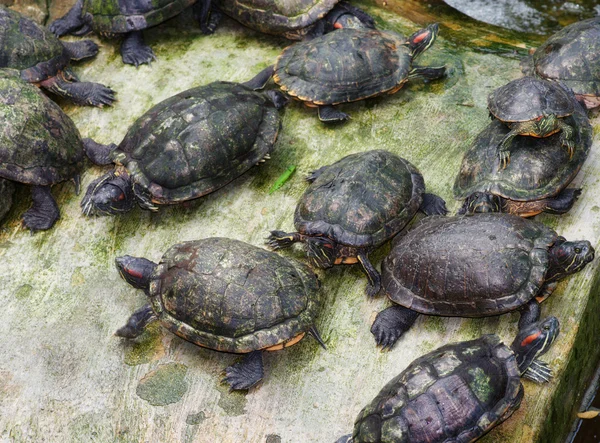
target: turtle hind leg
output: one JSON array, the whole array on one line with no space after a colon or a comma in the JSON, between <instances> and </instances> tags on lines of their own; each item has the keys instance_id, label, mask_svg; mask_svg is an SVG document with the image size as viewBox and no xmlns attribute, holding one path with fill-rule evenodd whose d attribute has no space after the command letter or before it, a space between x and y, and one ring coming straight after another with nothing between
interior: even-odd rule
<instances>
[{"instance_id":1,"label":"turtle hind leg","mask_svg":"<svg viewBox=\"0 0 600 443\"><path fill-rule=\"evenodd\" d=\"M83 41L70 42L62 41L63 46L66 48L72 60L81 60L93 57L98 53L99 49L97 44L91 40L81 40Z\"/></svg>"},{"instance_id":2,"label":"turtle hind leg","mask_svg":"<svg viewBox=\"0 0 600 443\"><path fill-rule=\"evenodd\" d=\"M120 337L132 339L142 334L146 326L151 322L157 319L150 305L148 303L133 313L128 319L126 324L115 332L115 335Z\"/></svg>"},{"instance_id":3,"label":"turtle hind leg","mask_svg":"<svg viewBox=\"0 0 600 443\"><path fill-rule=\"evenodd\" d=\"M113 90L101 84L89 82L76 82L67 81L60 73L40 83L43 88L57 95L68 99L78 105L89 105L98 107L102 107L106 105L111 105L115 99Z\"/></svg>"},{"instance_id":4,"label":"turtle hind leg","mask_svg":"<svg viewBox=\"0 0 600 443\"><path fill-rule=\"evenodd\" d=\"M212 0L199 0L193 7L194 18L198 21L200 28L203 34L208 35L213 34L222 17L222 14L216 5L212 4Z\"/></svg>"},{"instance_id":5,"label":"turtle hind leg","mask_svg":"<svg viewBox=\"0 0 600 443\"><path fill-rule=\"evenodd\" d=\"M51 32L59 37L77 30L87 25L82 17L83 4L83 0L78 0L76 4L72 7L66 15L50 24L49 27L50 32Z\"/></svg>"},{"instance_id":6,"label":"turtle hind leg","mask_svg":"<svg viewBox=\"0 0 600 443\"><path fill-rule=\"evenodd\" d=\"M375 337L376 343L384 349L393 347L396 342L414 323L419 313L398 305L394 305L385 309L378 314L371 328L371 332Z\"/></svg>"},{"instance_id":7,"label":"turtle hind leg","mask_svg":"<svg viewBox=\"0 0 600 443\"><path fill-rule=\"evenodd\" d=\"M258 350L259 351L254 351L246 355L243 360L230 366L225 369L225 376L223 381L228 383L231 390L247 390L254 386L262 380L264 373L262 351Z\"/></svg>"},{"instance_id":8,"label":"turtle hind leg","mask_svg":"<svg viewBox=\"0 0 600 443\"><path fill-rule=\"evenodd\" d=\"M250 80L241 84L248 87L254 90L260 90L264 88L269 80L274 74L274 65L271 65L261 71L254 77Z\"/></svg>"},{"instance_id":9,"label":"turtle hind leg","mask_svg":"<svg viewBox=\"0 0 600 443\"><path fill-rule=\"evenodd\" d=\"M320 121L327 123L331 123L342 122L346 121L351 117L347 114L339 111L330 105L318 106L318 116Z\"/></svg>"},{"instance_id":10,"label":"turtle hind leg","mask_svg":"<svg viewBox=\"0 0 600 443\"><path fill-rule=\"evenodd\" d=\"M32 186L32 194L33 204L31 208L23 214L23 224L32 231L47 230L51 228L59 218L60 216L58 205L53 197L49 186Z\"/></svg>"},{"instance_id":11,"label":"turtle hind leg","mask_svg":"<svg viewBox=\"0 0 600 443\"><path fill-rule=\"evenodd\" d=\"M286 248L290 246L294 243L302 241L302 236L298 233L287 233L283 231L271 231L266 243L271 249L276 250Z\"/></svg>"},{"instance_id":12,"label":"turtle hind leg","mask_svg":"<svg viewBox=\"0 0 600 443\"><path fill-rule=\"evenodd\" d=\"M376 296L380 292L381 288L381 279L380 275L374 267L370 261L365 253L360 253L356 256L358 260L362 266L364 271L368 278L369 283L366 289L367 296L371 298Z\"/></svg>"},{"instance_id":13,"label":"turtle hind leg","mask_svg":"<svg viewBox=\"0 0 600 443\"><path fill-rule=\"evenodd\" d=\"M560 194L552 198L549 198L545 200L544 212L555 214L563 214L569 211L577 200L581 193L581 188L569 188L563 190Z\"/></svg>"},{"instance_id":14,"label":"turtle hind leg","mask_svg":"<svg viewBox=\"0 0 600 443\"><path fill-rule=\"evenodd\" d=\"M448 212L445 201L440 197L434 194L428 193L424 193L422 203L419 209L428 216L433 215L446 215Z\"/></svg>"},{"instance_id":15,"label":"turtle hind leg","mask_svg":"<svg viewBox=\"0 0 600 443\"><path fill-rule=\"evenodd\" d=\"M145 44L142 31L134 31L125 35L123 42L121 44L121 55L124 63L134 65L137 67L142 64L150 64L156 57L151 48Z\"/></svg>"}]
</instances>

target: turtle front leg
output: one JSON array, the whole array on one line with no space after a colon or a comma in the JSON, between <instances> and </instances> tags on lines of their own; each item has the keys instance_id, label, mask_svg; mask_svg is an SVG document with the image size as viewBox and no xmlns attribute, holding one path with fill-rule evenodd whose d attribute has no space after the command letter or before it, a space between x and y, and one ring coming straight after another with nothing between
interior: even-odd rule
<instances>
[{"instance_id":1,"label":"turtle front leg","mask_svg":"<svg viewBox=\"0 0 600 443\"><path fill-rule=\"evenodd\" d=\"M385 309L378 314L371 328L371 332L375 337L376 343L384 349L391 349L399 338L413 325L418 316L417 312L398 305L394 305Z\"/></svg>"},{"instance_id":2,"label":"turtle front leg","mask_svg":"<svg viewBox=\"0 0 600 443\"><path fill-rule=\"evenodd\" d=\"M77 82L67 81L61 73L40 83L43 88L57 95L68 99L78 105L89 105L98 107L102 107L106 105L110 106L115 100L115 92L111 89L101 84L90 82Z\"/></svg>"},{"instance_id":3,"label":"turtle front leg","mask_svg":"<svg viewBox=\"0 0 600 443\"><path fill-rule=\"evenodd\" d=\"M520 309L520 314L521 314L518 325L519 329L520 330L536 322L540 319L541 309L538 301L534 298L526 305Z\"/></svg>"},{"instance_id":4,"label":"turtle front leg","mask_svg":"<svg viewBox=\"0 0 600 443\"><path fill-rule=\"evenodd\" d=\"M318 106L318 116L321 121L327 123L343 122L348 120L350 117L349 115L340 111L336 110L333 106L330 105Z\"/></svg>"},{"instance_id":5,"label":"turtle front leg","mask_svg":"<svg viewBox=\"0 0 600 443\"><path fill-rule=\"evenodd\" d=\"M561 141L561 145L567 148L570 158L572 158L575 150L574 131L572 127L566 123L562 119L558 119L557 123L556 123L561 132L560 141Z\"/></svg>"},{"instance_id":6,"label":"turtle front leg","mask_svg":"<svg viewBox=\"0 0 600 443\"><path fill-rule=\"evenodd\" d=\"M271 65L261 71L254 77L250 80L241 84L248 87L254 90L259 90L263 89L274 74L274 65Z\"/></svg>"},{"instance_id":7,"label":"turtle front leg","mask_svg":"<svg viewBox=\"0 0 600 443\"><path fill-rule=\"evenodd\" d=\"M150 64L156 57L151 48L145 44L143 37L142 31L135 31L126 34L122 43L121 44L121 53L123 62L127 64L131 64L137 67L141 64Z\"/></svg>"},{"instance_id":8,"label":"turtle front leg","mask_svg":"<svg viewBox=\"0 0 600 443\"><path fill-rule=\"evenodd\" d=\"M212 0L199 0L193 7L194 18L198 21L200 28L203 34L208 35L213 34L222 17L222 14L216 5L212 4Z\"/></svg>"},{"instance_id":9,"label":"turtle front leg","mask_svg":"<svg viewBox=\"0 0 600 443\"><path fill-rule=\"evenodd\" d=\"M22 215L23 224L32 231L47 230L51 228L59 218L60 214L58 206L51 193L50 186L32 186L32 194L33 204L31 208Z\"/></svg>"},{"instance_id":10,"label":"turtle front leg","mask_svg":"<svg viewBox=\"0 0 600 443\"><path fill-rule=\"evenodd\" d=\"M66 15L50 24L49 27L50 32L60 37L66 34L71 33L85 27L89 26L83 19L82 13L83 7L83 0L78 0L77 2Z\"/></svg>"},{"instance_id":11,"label":"turtle front leg","mask_svg":"<svg viewBox=\"0 0 600 443\"><path fill-rule=\"evenodd\" d=\"M294 233L287 233L283 231L271 231L266 243L271 249L276 250L285 248L289 247L294 243L303 241L302 235L296 232Z\"/></svg>"},{"instance_id":12,"label":"turtle front leg","mask_svg":"<svg viewBox=\"0 0 600 443\"><path fill-rule=\"evenodd\" d=\"M157 320L156 316L149 303L135 311L129 318L126 324L115 332L115 335L121 337L131 339L135 338L142 334L146 326L151 322Z\"/></svg>"},{"instance_id":13,"label":"turtle front leg","mask_svg":"<svg viewBox=\"0 0 600 443\"><path fill-rule=\"evenodd\" d=\"M91 40L81 40L83 41L70 42L62 41L63 46L66 48L72 60L77 61L93 57L100 51L97 44Z\"/></svg>"},{"instance_id":14,"label":"turtle front leg","mask_svg":"<svg viewBox=\"0 0 600 443\"><path fill-rule=\"evenodd\" d=\"M532 129L535 125L530 122L519 122L521 123L516 123L511 126L511 130L502 140L498 146L497 150L497 154L499 158L500 164L500 169L505 169L510 162L510 150L513 139L517 136L523 134L527 134L532 133Z\"/></svg>"},{"instance_id":15,"label":"turtle front leg","mask_svg":"<svg viewBox=\"0 0 600 443\"><path fill-rule=\"evenodd\" d=\"M254 351L246 355L243 360L230 366L225 369L225 376L223 380L227 382L230 386L231 390L247 390L254 386L263 379L264 373L262 351L258 350L259 351Z\"/></svg>"},{"instance_id":16,"label":"turtle front leg","mask_svg":"<svg viewBox=\"0 0 600 443\"><path fill-rule=\"evenodd\" d=\"M84 150L87 156L94 164L99 165L107 165L112 163L111 154L117 147L115 144L104 145L96 142L90 138L86 138L82 140L84 146Z\"/></svg>"},{"instance_id":17,"label":"turtle front leg","mask_svg":"<svg viewBox=\"0 0 600 443\"><path fill-rule=\"evenodd\" d=\"M521 376L525 378L540 384L549 382L553 376L553 372L548 364L538 359L534 359L526 370Z\"/></svg>"},{"instance_id":18,"label":"turtle front leg","mask_svg":"<svg viewBox=\"0 0 600 443\"><path fill-rule=\"evenodd\" d=\"M428 193L424 193L422 203L419 209L428 216L435 215L446 215L448 212L445 201L440 197L434 194Z\"/></svg>"},{"instance_id":19,"label":"turtle front leg","mask_svg":"<svg viewBox=\"0 0 600 443\"><path fill-rule=\"evenodd\" d=\"M362 266L364 271L367 276L369 283L366 289L367 296L372 298L376 296L380 292L381 288L381 278L379 273L374 267L370 261L365 253L360 253L356 256L358 260Z\"/></svg>"}]
</instances>

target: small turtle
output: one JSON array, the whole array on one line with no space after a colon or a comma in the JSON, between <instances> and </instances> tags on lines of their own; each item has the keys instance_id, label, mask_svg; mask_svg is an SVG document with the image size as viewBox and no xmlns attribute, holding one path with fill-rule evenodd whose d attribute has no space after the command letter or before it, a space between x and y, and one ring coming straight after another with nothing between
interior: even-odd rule
<instances>
[{"instance_id":1,"label":"small turtle","mask_svg":"<svg viewBox=\"0 0 600 443\"><path fill-rule=\"evenodd\" d=\"M551 80L560 81L573 90L579 100L583 101L588 109L600 106L600 16L571 24L553 35L534 52L533 56L524 60L523 71L526 75L536 75Z\"/></svg>"},{"instance_id":2,"label":"small turtle","mask_svg":"<svg viewBox=\"0 0 600 443\"><path fill-rule=\"evenodd\" d=\"M416 32L408 39L394 32L365 29L341 29L311 40L297 43L286 48L277 60L276 64L264 70L248 83L253 89L260 89L265 86L271 76L284 92L296 99L303 101L307 106L318 107L319 120L326 122L346 121L350 116L335 109L334 105L356 101L384 94L394 94L410 79L419 78L431 81L445 76L445 67L436 68L413 66L413 60L432 45L438 35L438 25L434 24Z\"/></svg>"},{"instance_id":3,"label":"small turtle","mask_svg":"<svg viewBox=\"0 0 600 443\"><path fill-rule=\"evenodd\" d=\"M574 101L568 91L556 83L533 77L524 77L512 81L491 93L488 98L488 107L491 117L506 123L511 130L498 145L497 152L502 168L506 168L510 160L511 144L514 138L519 135L538 137L547 137L561 130L561 144L568 149L569 156L572 157L575 146L573 139L574 129L564 121L564 117L570 116L574 111Z\"/></svg>"},{"instance_id":4,"label":"small turtle","mask_svg":"<svg viewBox=\"0 0 600 443\"><path fill-rule=\"evenodd\" d=\"M313 38L335 29L346 28L374 28L374 21L368 14L344 1L336 0L285 0L277 2L265 2L261 0L219 0L217 8L245 26L264 33L283 36L292 40L302 40L306 38Z\"/></svg>"},{"instance_id":5,"label":"small turtle","mask_svg":"<svg viewBox=\"0 0 600 443\"><path fill-rule=\"evenodd\" d=\"M285 99L277 92L258 93L240 84L225 82L215 82L205 86L189 89L159 103L144 114L131 126L120 145L101 145L89 139L85 140L86 153L97 165L116 163L117 168L91 183L81 204L83 211L86 215L96 214L115 215L129 211L138 203L142 208L157 211L157 205L174 204L204 196L224 186L269 156L279 132L281 120L277 109L285 104Z\"/></svg>"},{"instance_id":6,"label":"small turtle","mask_svg":"<svg viewBox=\"0 0 600 443\"><path fill-rule=\"evenodd\" d=\"M319 307L318 281L314 273L305 265L240 241L224 238L210 238L202 240L184 242L172 246L163 256L158 265L144 258L125 256L116 258L116 265L122 277L133 287L144 290L150 302L134 313L123 327L116 332L117 336L131 338L138 337L149 322L157 320L172 333L199 346L223 352L247 354L244 360L227 368L225 379L233 389L248 389L258 383L263 377L262 351L272 351L284 349L298 342L309 332L324 346L314 326Z\"/></svg>"},{"instance_id":7,"label":"small turtle","mask_svg":"<svg viewBox=\"0 0 600 443\"><path fill-rule=\"evenodd\" d=\"M297 232L272 231L267 244L274 249L286 248L296 242L304 242L307 246L307 255L312 265L323 268L329 268L336 264L351 264L360 263L369 280L367 294L372 297L379 292L381 284L379 274L368 259L368 253L377 248L401 231L420 209L428 215L447 213L444 200L435 195L425 193L425 185L421 173L408 161L384 150L374 150L347 156L333 164L314 171L307 179L311 184L304 193L295 210L294 221Z\"/></svg>"},{"instance_id":8,"label":"small turtle","mask_svg":"<svg viewBox=\"0 0 600 443\"><path fill-rule=\"evenodd\" d=\"M67 34L84 35L92 31L109 36L124 34L124 39L121 45L121 54L124 63L138 65L150 62L156 58L151 48L146 45L143 38L142 30L155 26L179 14L188 7L194 5L194 13L200 22L202 31L206 33L212 33L216 24L211 20L206 18L209 11L210 0L183 0L78 0L71 10L63 17L53 22L49 27L50 31L59 36Z\"/></svg>"},{"instance_id":9,"label":"small turtle","mask_svg":"<svg viewBox=\"0 0 600 443\"><path fill-rule=\"evenodd\" d=\"M59 210L50 190L52 184L73 179L79 187L79 172L83 166L84 158L84 151L79 132L70 118L52 101L31 84L22 80L19 71L10 69L0 69L0 120L2 128L0 135L0 178L31 185L32 189L33 205L23 216L24 225L33 231L50 229L59 217Z\"/></svg>"},{"instance_id":10,"label":"small turtle","mask_svg":"<svg viewBox=\"0 0 600 443\"><path fill-rule=\"evenodd\" d=\"M412 326L419 313L439 316L480 317L493 316L519 309L521 313L519 327L535 322L540 316L539 304L553 292L559 280L582 269L594 259L594 250L589 241L569 241L541 223L509 214L491 214L454 217L430 217L422 220L418 226L396 241L382 265L382 286L393 305L378 314L371 329L377 343L386 349L392 347L399 337Z\"/></svg>"},{"instance_id":11,"label":"small turtle","mask_svg":"<svg viewBox=\"0 0 600 443\"><path fill-rule=\"evenodd\" d=\"M510 348L501 342L497 335L485 335L477 339L443 346L415 360L401 373L390 381L369 404L359 414L355 422L353 434L340 438L336 443L370 443L374 442L421 443L473 442L510 417L520 406L524 393L524 389L520 379L524 378L540 383L548 382L552 376L551 368L537 357L547 352L559 333L559 321L554 317L550 317L520 329Z\"/></svg>"},{"instance_id":12,"label":"small turtle","mask_svg":"<svg viewBox=\"0 0 600 443\"><path fill-rule=\"evenodd\" d=\"M513 141L510 167L503 169L498 168L497 147L509 131L505 124L497 120L492 121L477 137L469 150L465 153L459 173L454 184L454 193L457 199L466 199L458 214L480 212L506 212L528 217L543 212L561 214L570 210L580 193L580 189L566 188L576 175L585 161L592 146L593 132L585 111L579 103L575 103L575 112L564 121L575 129L573 141L577 148L571 160L562 146L559 134L555 134L545 138L518 137Z\"/></svg>"},{"instance_id":13,"label":"small turtle","mask_svg":"<svg viewBox=\"0 0 600 443\"><path fill-rule=\"evenodd\" d=\"M4 218L9 211L12 205L13 199L14 190L14 186L12 182L4 179L0 179L0 222Z\"/></svg>"},{"instance_id":14,"label":"small turtle","mask_svg":"<svg viewBox=\"0 0 600 443\"><path fill-rule=\"evenodd\" d=\"M71 60L80 60L95 56L98 51L97 45L89 39L79 42L61 42L50 32L32 20L4 6L0 6L0 68L10 68L19 70L21 78L57 95L68 99L79 105L88 105L99 106L110 105L115 100L114 91L101 84L89 82L79 82L76 76L70 71L69 64Z\"/></svg>"}]
</instances>

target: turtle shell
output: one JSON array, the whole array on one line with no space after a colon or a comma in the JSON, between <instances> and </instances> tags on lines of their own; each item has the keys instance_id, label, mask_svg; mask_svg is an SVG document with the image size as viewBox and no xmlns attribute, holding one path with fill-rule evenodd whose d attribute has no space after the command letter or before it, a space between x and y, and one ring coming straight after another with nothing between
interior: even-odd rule
<instances>
[{"instance_id":1,"label":"turtle shell","mask_svg":"<svg viewBox=\"0 0 600 443\"><path fill-rule=\"evenodd\" d=\"M65 48L55 35L32 20L3 6L0 6L0 68L12 68L21 71L21 77L27 82L39 82L55 75L69 64L70 56Z\"/></svg>"},{"instance_id":2,"label":"turtle shell","mask_svg":"<svg viewBox=\"0 0 600 443\"><path fill-rule=\"evenodd\" d=\"M314 324L319 305L318 292L318 281L314 273L305 265L284 258L275 253L235 240L224 238L210 238L202 240L181 243L173 246L164 254L151 279L149 294L153 309L163 324L175 334L198 345L219 351L239 353L245 353L278 345L308 331Z\"/></svg>"},{"instance_id":3,"label":"turtle shell","mask_svg":"<svg viewBox=\"0 0 600 443\"><path fill-rule=\"evenodd\" d=\"M222 187L244 173L270 153L280 128L280 115L267 95L254 91L240 84L224 82L216 82L208 85L187 90L167 99L151 108L132 125L117 150L113 151L113 158L127 168L137 189L149 194L153 203L162 204L177 203L202 196Z\"/></svg>"},{"instance_id":4,"label":"turtle shell","mask_svg":"<svg viewBox=\"0 0 600 443\"><path fill-rule=\"evenodd\" d=\"M194 4L198 0L83 0L83 8L82 12L84 20L91 25L96 32L112 34L113 33L125 33L143 29L157 25L179 14L186 8Z\"/></svg>"},{"instance_id":5,"label":"turtle shell","mask_svg":"<svg viewBox=\"0 0 600 443\"><path fill-rule=\"evenodd\" d=\"M395 92L407 81L412 61L411 51L406 42L406 38L394 32L360 29L343 28L314 39L297 43L286 48L276 62L273 79L286 93L309 104L320 105L332 105L360 100L388 92Z\"/></svg>"},{"instance_id":6,"label":"turtle shell","mask_svg":"<svg viewBox=\"0 0 600 443\"><path fill-rule=\"evenodd\" d=\"M70 118L35 86L20 79L17 70L0 69L0 76L0 151L0 177L27 184L45 186L70 179L77 175L83 166L84 156L83 146L79 132Z\"/></svg>"},{"instance_id":7,"label":"turtle shell","mask_svg":"<svg viewBox=\"0 0 600 443\"><path fill-rule=\"evenodd\" d=\"M12 182L4 179L0 179L0 221L4 218L9 211L12 205L13 199L14 190L14 186Z\"/></svg>"},{"instance_id":8,"label":"turtle shell","mask_svg":"<svg viewBox=\"0 0 600 443\"><path fill-rule=\"evenodd\" d=\"M525 77L512 81L491 93L488 98L488 109L495 117L504 122L521 122L533 120L546 114L554 114L558 117L565 117L574 113L574 105L571 96L561 87L557 84L546 80L533 77Z\"/></svg>"},{"instance_id":9,"label":"turtle shell","mask_svg":"<svg viewBox=\"0 0 600 443\"><path fill-rule=\"evenodd\" d=\"M544 283L545 274L548 267L548 251L558 237L554 231L541 223L508 214L485 213L471 216L447 217L434 216L423 219L417 226L395 242L389 255L382 263L382 284L388 296L393 302L423 314L447 316L478 317L497 315L514 310L524 305L537 295Z\"/></svg>"},{"instance_id":10,"label":"turtle shell","mask_svg":"<svg viewBox=\"0 0 600 443\"><path fill-rule=\"evenodd\" d=\"M523 395L523 389L515 356L512 350L501 342L497 335L484 335L478 339L443 346L415 360L400 374L389 382L370 403L361 411L356 420L352 437L352 443L388 442L410 443L472 442L509 417L520 405Z\"/></svg>"},{"instance_id":11,"label":"turtle shell","mask_svg":"<svg viewBox=\"0 0 600 443\"><path fill-rule=\"evenodd\" d=\"M374 150L348 156L325 168L305 192L296 207L294 220L296 229L303 234L314 236L326 236L339 244L355 247L376 247L388 240L401 230L413 217L421 205L425 188L423 177L415 167L406 160L384 150Z\"/></svg>"},{"instance_id":12,"label":"turtle shell","mask_svg":"<svg viewBox=\"0 0 600 443\"><path fill-rule=\"evenodd\" d=\"M532 201L554 196L561 192L575 177L589 154L592 144L593 132L585 111L579 104L575 103L575 112L570 116L565 118L565 122L575 128L574 141L576 147L572 159L562 144L558 133L545 138L527 137L516 137L512 142L510 166L500 170L497 154L497 147L510 130L506 125L497 120L492 121L477 137L463 158L460 170L454 185L454 194L457 199L464 199L476 192L490 193L509 199L519 201Z\"/></svg>"},{"instance_id":13,"label":"turtle shell","mask_svg":"<svg viewBox=\"0 0 600 443\"><path fill-rule=\"evenodd\" d=\"M313 24L325 16L340 0L285 0L275 2L271 0L220 0L219 9L242 24L253 29L269 34L282 35L290 39L299 40L305 35Z\"/></svg>"}]
</instances>

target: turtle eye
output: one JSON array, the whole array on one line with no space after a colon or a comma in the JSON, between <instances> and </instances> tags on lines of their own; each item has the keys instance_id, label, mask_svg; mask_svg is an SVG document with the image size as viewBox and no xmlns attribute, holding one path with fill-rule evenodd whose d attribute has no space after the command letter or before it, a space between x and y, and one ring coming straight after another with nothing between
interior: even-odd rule
<instances>
[{"instance_id":1,"label":"turtle eye","mask_svg":"<svg viewBox=\"0 0 600 443\"><path fill-rule=\"evenodd\" d=\"M119 196L116 199L116 200L121 201L125 199L125 195L122 191Z\"/></svg>"},{"instance_id":2,"label":"turtle eye","mask_svg":"<svg viewBox=\"0 0 600 443\"><path fill-rule=\"evenodd\" d=\"M574 249L574 250L576 254L577 254L581 253L581 248L577 247Z\"/></svg>"}]
</instances>

